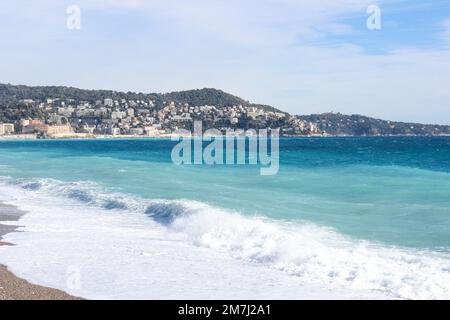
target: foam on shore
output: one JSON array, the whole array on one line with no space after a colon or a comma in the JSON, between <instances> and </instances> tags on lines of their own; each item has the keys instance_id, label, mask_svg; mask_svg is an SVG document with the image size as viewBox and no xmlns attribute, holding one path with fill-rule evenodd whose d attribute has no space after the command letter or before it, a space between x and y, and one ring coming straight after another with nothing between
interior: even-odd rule
<instances>
[{"instance_id":1,"label":"foam on shore","mask_svg":"<svg viewBox=\"0 0 450 320\"><path fill-rule=\"evenodd\" d=\"M8 265L17 275L44 285L59 288L74 295L91 298L178 299L225 299L380 298L447 298L450 293L450 261L446 255L384 246L350 239L329 229L305 223L292 223L245 216L201 203L182 200L171 201L142 199L122 194L111 194L92 183L82 182L70 183L46 179L24 180L2 179L0 200L16 204L29 213L20 220L24 232L8 234L6 240L18 245L13 248L1 248L0 262Z\"/></svg>"},{"instance_id":2,"label":"foam on shore","mask_svg":"<svg viewBox=\"0 0 450 320\"><path fill-rule=\"evenodd\" d=\"M78 300L78 298L71 296L62 291L51 288L44 287L32 284L25 280L17 277L4 266L0 264L0 300ZM16 231L19 226L11 225L3 225L2 223L6 222L7 223L16 222L26 213L13 206L0 203L0 247L5 246L12 246L12 244L1 241L2 237L9 233Z\"/></svg>"},{"instance_id":3,"label":"foam on shore","mask_svg":"<svg viewBox=\"0 0 450 320\"><path fill-rule=\"evenodd\" d=\"M18 226L13 225L9 224L2 224L2 222L9 222L18 221L20 218L25 212L19 210L14 206L5 204L0 202L0 242L2 239L2 237L11 232L13 232L17 230Z\"/></svg>"}]
</instances>

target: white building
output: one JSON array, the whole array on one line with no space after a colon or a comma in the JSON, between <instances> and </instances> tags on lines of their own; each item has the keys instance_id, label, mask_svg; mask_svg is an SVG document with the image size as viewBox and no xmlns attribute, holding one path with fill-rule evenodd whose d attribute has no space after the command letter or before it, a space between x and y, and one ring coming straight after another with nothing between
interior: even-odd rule
<instances>
[{"instance_id":1,"label":"white building","mask_svg":"<svg viewBox=\"0 0 450 320\"><path fill-rule=\"evenodd\" d=\"M146 134L150 136L152 136L159 135L159 131L157 127L153 126L145 126L144 129Z\"/></svg>"},{"instance_id":2,"label":"white building","mask_svg":"<svg viewBox=\"0 0 450 320\"><path fill-rule=\"evenodd\" d=\"M129 131L131 135L143 135L144 133L144 129L142 128L130 128Z\"/></svg>"},{"instance_id":3,"label":"white building","mask_svg":"<svg viewBox=\"0 0 450 320\"><path fill-rule=\"evenodd\" d=\"M107 134L114 135L120 135L121 131L120 133L120 128L113 127L109 127L111 128L108 128L105 130Z\"/></svg>"},{"instance_id":4,"label":"white building","mask_svg":"<svg viewBox=\"0 0 450 320\"><path fill-rule=\"evenodd\" d=\"M64 108L60 107L57 112L59 113L57 114L67 117L71 117L74 111L74 108L72 107L68 107Z\"/></svg>"},{"instance_id":5,"label":"white building","mask_svg":"<svg viewBox=\"0 0 450 320\"><path fill-rule=\"evenodd\" d=\"M128 108L127 111L127 115L130 117L134 117L135 113L135 110L132 108Z\"/></svg>"},{"instance_id":6,"label":"white building","mask_svg":"<svg viewBox=\"0 0 450 320\"><path fill-rule=\"evenodd\" d=\"M105 107L101 107L96 109L95 108L94 115L94 116L99 117L106 116L108 112L108 109Z\"/></svg>"},{"instance_id":7,"label":"white building","mask_svg":"<svg viewBox=\"0 0 450 320\"><path fill-rule=\"evenodd\" d=\"M14 124L7 123L3 123L1 124L0 125L0 135L11 134L15 132Z\"/></svg>"},{"instance_id":8,"label":"white building","mask_svg":"<svg viewBox=\"0 0 450 320\"><path fill-rule=\"evenodd\" d=\"M121 111L115 111L111 113L111 119L115 120L117 119L121 119L125 117L126 117L126 113Z\"/></svg>"},{"instance_id":9,"label":"white building","mask_svg":"<svg viewBox=\"0 0 450 320\"><path fill-rule=\"evenodd\" d=\"M112 99L111 98L108 98L104 99L104 105L107 106L112 107L114 103Z\"/></svg>"}]
</instances>

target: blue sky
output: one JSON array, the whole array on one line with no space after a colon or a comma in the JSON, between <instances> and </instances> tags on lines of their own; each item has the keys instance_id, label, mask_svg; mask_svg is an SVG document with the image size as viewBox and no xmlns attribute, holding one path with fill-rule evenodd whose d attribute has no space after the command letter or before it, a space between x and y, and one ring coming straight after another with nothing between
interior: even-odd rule
<instances>
[{"instance_id":1,"label":"blue sky","mask_svg":"<svg viewBox=\"0 0 450 320\"><path fill-rule=\"evenodd\" d=\"M151 92L163 92L195 88L212 87L219 88L254 102L270 104L295 114L302 114L332 111L363 114L388 119L450 124L450 1L440 0L425 1L407 0L378 1L364 0L195 0L39 0L5 0L0 3L0 35L2 42L0 53L0 82L35 85L69 85L83 88ZM367 30L367 7L374 4L380 6L382 30ZM66 26L68 5L78 5L81 10L81 30L69 30Z\"/></svg>"}]
</instances>

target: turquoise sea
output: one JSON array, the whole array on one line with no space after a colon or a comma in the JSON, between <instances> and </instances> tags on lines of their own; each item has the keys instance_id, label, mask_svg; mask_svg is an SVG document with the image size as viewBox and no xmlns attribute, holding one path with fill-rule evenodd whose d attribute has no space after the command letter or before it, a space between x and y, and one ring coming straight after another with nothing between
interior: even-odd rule
<instances>
[{"instance_id":1,"label":"turquoise sea","mask_svg":"<svg viewBox=\"0 0 450 320\"><path fill-rule=\"evenodd\" d=\"M169 157L176 142L162 139L125 139L0 141L0 190L11 192L13 187L28 193L41 193L116 214L134 212L166 228L183 221L187 227L183 230L195 246L204 246L235 258L280 269L312 282L379 291L401 298L433 298L450 297L450 285L443 283L450 274L450 137L354 137L331 138L280 138L280 169L276 176L260 176L258 166L244 165L174 165ZM199 206L205 216L222 212L216 219L217 225L228 225L226 213L245 221L257 221L271 227L267 234L258 229L235 235L232 228L221 230L216 227L189 224L188 216L198 214ZM328 258L328 254L339 256L338 261L328 263ZM370 270L378 264L380 269L389 266L393 270ZM356 251L364 245L364 254ZM307 250L307 257L300 254ZM287 240L286 233L293 234Z\"/></svg>"}]
</instances>

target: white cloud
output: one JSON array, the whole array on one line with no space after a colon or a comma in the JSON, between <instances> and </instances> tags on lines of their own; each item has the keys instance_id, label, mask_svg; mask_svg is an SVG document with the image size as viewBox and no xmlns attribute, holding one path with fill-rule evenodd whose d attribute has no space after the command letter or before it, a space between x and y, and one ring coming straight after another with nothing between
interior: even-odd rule
<instances>
[{"instance_id":1,"label":"white cloud","mask_svg":"<svg viewBox=\"0 0 450 320\"><path fill-rule=\"evenodd\" d=\"M33 1L17 0L22 3L27 2L29 12L47 14L46 18L38 20L43 29L38 33L29 31L31 15L24 19L14 4L0 4L0 28L0 35L7 44L0 53L0 81L18 83L71 85L88 88L104 88L157 92L205 87L217 87L256 102L272 104L293 113L336 111L367 114L390 119L448 123L450 118L450 93L447 88L450 78L450 50L405 48L378 55L368 54L362 46L335 41L332 47L326 38L361 31L341 22L343 17L351 16L361 18L361 28L365 28L366 8L373 0L258 0L238 1L196 0L149 1L89 0L68 1L78 3L82 7L83 32L67 34L64 28L64 6L58 1L46 1L45 11ZM446 21L442 38L449 39L450 22ZM14 11L22 24L7 16Z\"/></svg>"},{"instance_id":2,"label":"white cloud","mask_svg":"<svg viewBox=\"0 0 450 320\"><path fill-rule=\"evenodd\" d=\"M118 0L98 0L92 1L80 0L82 6L95 7L103 9L107 7L116 7L126 9L133 9L146 13L163 26L176 26L183 29L191 29L197 32L204 32L220 37L226 41L233 42L247 46L251 45L276 44L285 45L297 42L303 37L314 37L322 33L341 34L351 31L351 27L334 20L343 16L356 13L361 14L362 22L360 26L364 26L365 12L368 5L373 4L373 0L249 0L245 1L237 0L198 0L194 1L178 0L136 0L132 1Z\"/></svg>"}]
</instances>

